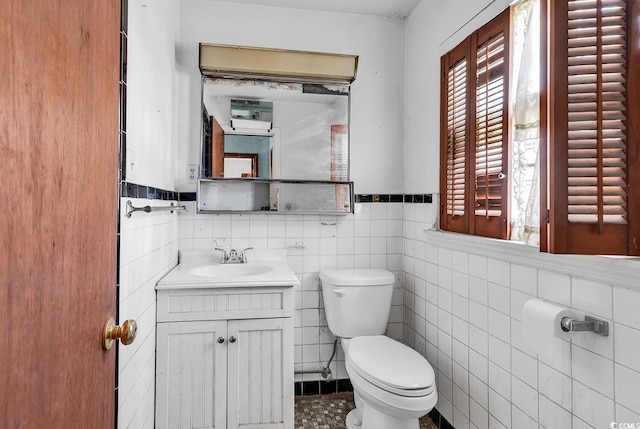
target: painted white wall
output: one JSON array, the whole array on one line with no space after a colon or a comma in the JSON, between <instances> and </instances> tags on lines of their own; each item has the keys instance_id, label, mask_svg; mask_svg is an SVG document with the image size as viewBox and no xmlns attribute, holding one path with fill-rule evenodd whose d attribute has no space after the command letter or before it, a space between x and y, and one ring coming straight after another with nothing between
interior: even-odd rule
<instances>
[{"instance_id":1,"label":"painted white wall","mask_svg":"<svg viewBox=\"0 0 640 429\"><path fill-rule=\"evenodd\" d=\"M135 0L129 2L127 85L127 120L126 181L167 190L174 190L177 124L177 99L178 93L175 51L176 40L179 34L179 4L170 0Z\"/></svg>"},{"instance_id":2,"label":"painted white wall","mask_svg":"<svg viewBox=\"0 0 640 429\"><path fill-rule=\"evenodd\" d=\"M175 41L178 34L179 5L171 0L135 1L129 1L127 85L127 125L126 180L136 184L170 190L174 189L177 114L175 109L177 96L175 65ZM178 244L178 232L177 213L135 213L130 219L125 216L127 198L122 198L120 220L119 289L119 311L121 320L134 319L138 324L137 340L129 346L119 346L118 355L118 428L153 428L155 413L155 330L156 306L155 283L177 264ZM131 199L135 206L156 205L168 205L170 201L156 201Z\"/></svg>"},{"instance_id":3,"label":"painted white wall","mask_svg":"<svg viewBox=\"0 0 640 429\"><path fill-rule=\"evenodd\" d=\"M182 0L180 13L181 31L177 52L180 82L177 185L179 191L194 191L195 185L185 183L185 169L187 164L197 164L200 152L200 75L198 67L198 46L200 42L351 54L359 55L358 75L352 87L351 128L351 178L355 183L355 193L401 193L403 189L403 127L404 21L362 15L307 11L272 7L261 7L210 1Z\"/></svg>"}]
</instances>

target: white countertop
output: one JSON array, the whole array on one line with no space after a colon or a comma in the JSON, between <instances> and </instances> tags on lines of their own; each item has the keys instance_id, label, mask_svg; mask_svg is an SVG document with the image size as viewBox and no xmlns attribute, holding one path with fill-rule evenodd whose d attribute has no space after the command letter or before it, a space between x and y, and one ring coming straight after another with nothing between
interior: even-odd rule
<instances>
[{"instance_id":1,"label":"white countertop","mask_svg":"<svg viewBox=\"0 0 640 429\"><path fill-rule=\"evenodd\" d=\"M273 269L266 273L255 275L223 277L211 277L195 275L191 272L194 268L220 264L221 251L180 251L179 264L157 283L156 290L172 289L201 288L248 287L291 286L299 285L299 281L288 264L286 258L286 249L279 250L256 249L247 251L247 265L255 265L268 266Z\"/></svg>"}]
</instances>

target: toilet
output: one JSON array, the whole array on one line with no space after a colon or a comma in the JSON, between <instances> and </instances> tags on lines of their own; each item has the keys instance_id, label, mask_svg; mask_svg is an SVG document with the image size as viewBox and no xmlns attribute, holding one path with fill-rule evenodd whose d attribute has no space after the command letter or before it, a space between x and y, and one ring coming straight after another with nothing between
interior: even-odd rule
<instances>
[{"instance_id":1,"label":"toilet","mask_svg":"<svg viewBox=\"0 0 640 429\"><path fill-rule=\"evenodd\" d=\"M346 420L347 429L419 429L418 419L431 411L437 401L434 369L423 356L409 347L384 335L390 313L393 289L395 279L392 273L383 269L327 269L320 272L320 277L326 316L329 328L335 336L340 337L345 356L346 369L354 389L356 408L349 413Z\"/></svg>"}]
</instances>

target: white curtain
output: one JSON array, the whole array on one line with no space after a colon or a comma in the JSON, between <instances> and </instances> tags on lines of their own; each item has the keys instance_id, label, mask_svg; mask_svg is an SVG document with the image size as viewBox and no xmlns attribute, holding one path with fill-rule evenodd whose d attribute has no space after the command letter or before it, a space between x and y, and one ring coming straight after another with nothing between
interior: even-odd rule
<instances>
[{"instance_id":1,"label":"white curtain","mask_svg":"<svg viewBox=\"0 0 640 429\"><path fill-rule=\"evenodd\" d=\"M513 116L512 167L512 225L511 239L524 242L531 245L539 246L540 226L539 161L538 156L540 140L539 96L540 86L540 65L539 0L523 0L515 9L514 18L513 69L511 99Z\"/></svg>"}]
</instances>

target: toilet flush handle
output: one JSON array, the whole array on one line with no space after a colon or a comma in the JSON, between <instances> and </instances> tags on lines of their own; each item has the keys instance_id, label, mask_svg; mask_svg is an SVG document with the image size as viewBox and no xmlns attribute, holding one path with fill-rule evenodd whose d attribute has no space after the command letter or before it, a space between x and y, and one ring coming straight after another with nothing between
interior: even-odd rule
<instances>
[{"instance_id":1,"label":"toilet flush handle","mask_svg":"<svg viewBox=\"0 0 640 429\"><path fill-rule=\"evenodd\" d=\"M347 292L343 289L334 289L333 292L334 293L340 297L343 297L346 293Z\"/></svg>"}]
</instances>

